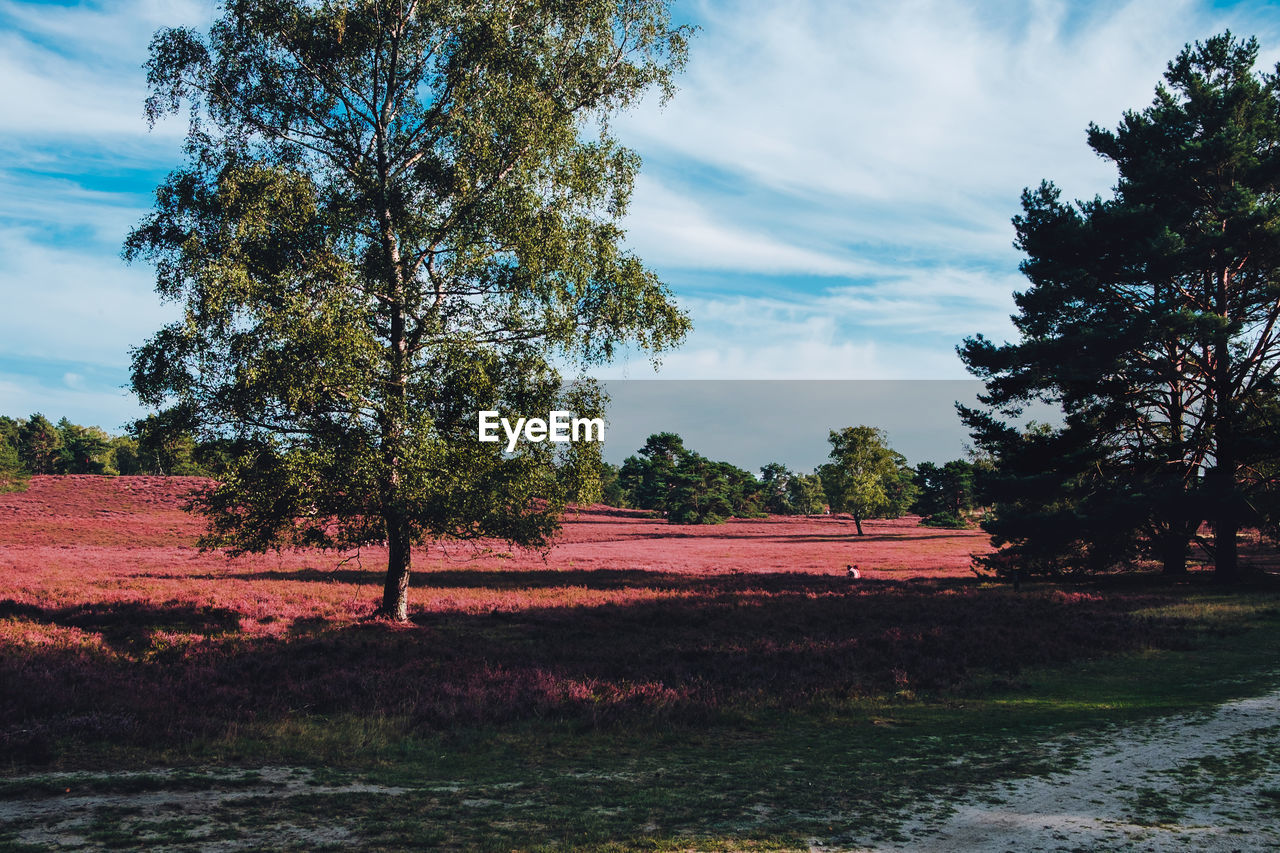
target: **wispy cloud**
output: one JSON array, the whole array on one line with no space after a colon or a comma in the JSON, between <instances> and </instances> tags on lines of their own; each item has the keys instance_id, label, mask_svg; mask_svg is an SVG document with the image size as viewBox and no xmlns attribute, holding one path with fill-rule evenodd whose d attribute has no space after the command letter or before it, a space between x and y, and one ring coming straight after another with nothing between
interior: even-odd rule
<instances>
[{"instance_id":1,"label":"wispy cloud","mask_svg":"<svg viewBox=\"0 0 1280 853\"><path fill-rule=\"evenodd\" d=\"M135 139L145 132L142 105L147 92L142 64L153 32L160 27L203 23L211 17L214 4L208 0L157 2L153 0L126 0L65 6L1 0L0 7L0 80L0 108L6 116L4 137L59 139L64 144L83 137L117 145L120 137ZM158 128L161 135L179 136L184 128L177 126Z\"/></svg>"},{"instance_id":2,"label":"wispy cloud","mask_svg":"<svg viewBox=\"0 0 1280 853\"><path fill-rule=\"evenodd\" d=\"M122 239L147 210L155 180L177 162L183 128L177 123L149 132L143 116L146 77L141 67L153 31L160 26L197 23L211 16L212 1L166 2L131 0L63 6L0 0L0 111L6 116L0 130L0 281L4 310L0 312L0 413L26 415L35 410L114 428L138 415L137 402L120 387L127 379L128 351L176 313L172 307L159 305L148 269L125 267L119 256Z\"/></svg>"},{"instance_id":3,"label":"wispy cloud","mask_svg":"<svg viewBox=\"0 0 1280 853\"><path fill-rule=\"evenodd\" d=\"M1185 43L1224 30L1260 36L1267 68L1280 56L1280 20L1269 3L1198 0L900 0L690 0L674 10L701 25L678 95L664 110L649 102L614 124L619 136L646 158L628 222L630 244L669 282L697 325L685 347L665 357L662 376L764 378L962 378L953 347L968 334L1009 335L1010 292L1021 287L1010 224L1022 188L1050 177L1071 197L1107 192L1114 175L1084 144L1087 123L1116 124L1124 110L1145 107L1166 64ZM159 26L202 25L215 15L216 0L93 0L70 6L0 0L0 275L0 412L110 412L97 420L121 422L137 410L120 391L129 350L174 313L157 302L146 267L124 268L118 256L121 239L149 206L154 183L179 161L183 121L169 121L149 133L142 116L146 46ZM601 372L606 375L652 375L643 358Z\"/></svg>"},{"instance_id":4,"label":"wispy cloud","mask_svg":"<svg viewBox=\"0 0 1280 853\"><path fill-rule=\"evenodd\" d=\"M61 246L43 245L27 232L8 230L0 232L0 278L5 296L5 310L0 315L0 355L38 360L82 361L122 369L129 361L128 351L177 314L174 307L160 304L152 289L151 279L147 270L126 268L113 256Z\"/></svg>"},{"instance_id":5,"label":"wispy cloud","mask_svg":"<svg viewBox=\"0 0 1280 853\"><path fill-rule=\"evenodd\" d=\"M1108 192L1115 173L1084 144L1087 124L1115 125L1125 110L1145 107L1167 63L1183 45L1229 27L1239 34L1257 33L1265 46L1264 68L1280 54L1280 28L1264 5L1215 6L1196 0L1131 0L1125 3L917 0L899 3L841 0L702 2L691 7L701 27L679 95L662 110L653 102L617 124L620 135L640 150L647 162L631 211L631 242L686 298L697 327L685 351L665 359L666 369L763 377L794 369L797 376L963 375L952 349L963 337L980 332L999 338L1011 333L1012 292L1021 287L1011 224L1021 190L1049 177L1074 198ZM792 277L777 283L774 298L740 297L742 277L757 281L761 273Z\"/></svg>"}]
</instances>

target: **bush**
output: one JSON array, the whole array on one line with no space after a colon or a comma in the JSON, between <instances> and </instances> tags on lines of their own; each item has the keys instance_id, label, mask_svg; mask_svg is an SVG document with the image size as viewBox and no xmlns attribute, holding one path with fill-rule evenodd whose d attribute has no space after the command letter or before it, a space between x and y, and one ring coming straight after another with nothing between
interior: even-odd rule
<instances>
[{"instance_id":1,"label":"bush","mask_svg":"<svg viewBox=\"0 0 1280 853\"><path fill-rule=\"evenodd\" d=\"M942 511L921 519L921 524L930 527L952 529L965 529L972 526L966 518L949 511Z\"/></svg>"},{"instance_id":2,"label":"bush","mask_svg":"<svg viewBox=\"0 0 1280 853\"><path fill-rule=\"evenodd\" d=\"M19 454L4 438L0 436L0 493L25 490L29 475L22 464Z\"/></svg>"}]
</instances>

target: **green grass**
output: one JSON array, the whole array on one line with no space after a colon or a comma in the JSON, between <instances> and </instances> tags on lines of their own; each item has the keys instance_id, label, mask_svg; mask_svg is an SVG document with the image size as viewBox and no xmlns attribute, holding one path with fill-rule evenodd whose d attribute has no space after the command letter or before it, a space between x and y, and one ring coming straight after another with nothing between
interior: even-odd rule
<instances>
[{"instance_id":1,"label":"green grass","mask_svg":"<svg viewBox=\"0 0 1280 853\"><path fill-rule=\"evenodd\" d=\"M198 815L167 818L102 808L87 817L85 837L98 848L124 846L127 832L178 845L211 838L271 839L279 848L530 850L804 850L812 837L837 844L900 838L901 821L931 809L943 816L946 798L995 779L1010 779L1070 767L1072 754L1052 742L1058 735L1099 733L1112 724L1211 707L1232 698L1265 692L1280 682L1280 597L1273 593L1195 592L1184 601L1143 615L1185 622L1185 649L1154 650L1006 676L985 676L950 694L851 698L798 712L742 708L704 724L652 722L594 728L540 720L439 734L411 732L405 720L389 717L300 718L241 729L176 753L108 750L84 759L99 766L193 765L230 768L280 764L314 769L307 785L275 790L253 775L192 770L181 775L86 773L74 780L76 789L118 794L139 791L263 792L213 805ZM1180 805L1154 789L1135 791L1135 817L1151 824L1175 819ZM72 784L62 774L0 784L0 798L50 796ZM1202 769L1212 779L1248 776L1248 752ZM315 789L354 783L376 786L373 790L330 793ZM1260 807L1274 809L1275 790L1260 792ZM21 849L14 826L0 840Z\"/></svg>"}]
</instances>

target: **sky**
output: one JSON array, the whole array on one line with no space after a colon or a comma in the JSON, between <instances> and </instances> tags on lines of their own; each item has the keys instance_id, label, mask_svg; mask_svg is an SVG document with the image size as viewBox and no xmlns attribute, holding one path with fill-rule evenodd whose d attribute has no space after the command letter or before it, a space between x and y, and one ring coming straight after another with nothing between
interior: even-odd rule
<instances>
[{"instance_id":1,"label":"sky","mask_svg":"<svg viewBox=\"0 0 1280 853\"><path fill-rule=\"evenodd\" d=\"M1051 178L1072 199L1108 193L1116 174L1084 142L1089 122L1115 127L1125 110L1145 108L1168 61L1187 43L1223 31L1259 37L1266 69L1280 60L1280 6L1263 2L999 0L675 0L675 19L698 26L676 97L664 106L651 98L614 122L614 130L644 161L626 224L629 244L664 280L694 321L694 332L655 372L645 357L625 358L596 372L609 379L964 379L955 345L978 332L1001 341L1012 336L1013 291L1023 288L1011 223L1023 188ZM129 351L178 313L154 294L152 270L120 260L122 238L148 211L156 184L180 162L184 122L176 117L149 131L144 116L146 44L160 26L205 26L217 9L213 0L110 0L73 3L0 0L0 413L23 417L35 411L116 431L143 412L127 390Z\"/></svg>"}]
</instances>

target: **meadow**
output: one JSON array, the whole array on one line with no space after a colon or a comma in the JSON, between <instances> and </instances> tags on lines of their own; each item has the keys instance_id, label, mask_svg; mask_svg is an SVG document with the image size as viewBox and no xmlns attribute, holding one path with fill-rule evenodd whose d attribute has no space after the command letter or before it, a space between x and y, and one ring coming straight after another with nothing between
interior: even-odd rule
<instances>
[{"instance_id":1,"label":"meadow","mask_svg":"<svg viewBox=\"0 0 1280 853\"><path fill-rule=\"evenodd\" d=\"M64 476L33 478L29 490L0 500L0 849L165 846L499 849L848 849L900 840L903 822L946 807L947 797L988 781L1042 773L1072 761L1050 739L1162 714L1199 709L1273 686L1280 598L1265 586L1222 592L1198 572L1183 584L1133 575L1014 590L973 576L970 557L988 548L982 532L930 529L909 518L865 523L868 535L856 537L849 518L773 518L707 526L669 525L644 513L598 506L571 511L557 544L546 553L513 551L497 543L432 547L417 554L408 627L364 620L379 600L385 553L288 553L230 558L195 547L202 525L181 507L200 479Z\"/></svg>"}]
</instances>

